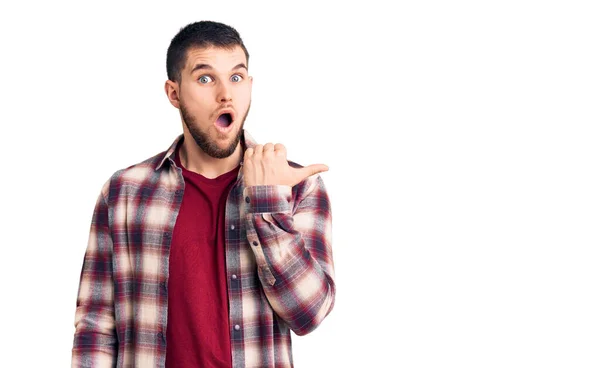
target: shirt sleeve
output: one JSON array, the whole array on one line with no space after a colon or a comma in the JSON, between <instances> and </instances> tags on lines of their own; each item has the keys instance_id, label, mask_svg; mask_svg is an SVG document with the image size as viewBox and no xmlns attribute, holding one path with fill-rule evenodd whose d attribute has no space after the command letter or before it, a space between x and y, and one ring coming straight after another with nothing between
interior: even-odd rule
<instances>
[{"instance_id":1,"label":"shirt sleeve","mask_svg":"<svg viewBox=\"0 0 600 368\"><path fill-rule=\"evenodd\" d=\"M72 367L116 367L117 345L114 312L114 291L112 270L113 244L109 228L108 207L106 198L110 179L103 187L102 191L97 200L93 214L89 237L81 272L76 305L75 320L75 332L72 351Z\"/></svg>"},{"instance_id":2,"label":"shirt sleeve","mask_svg":"<svg viewBox=\"0 0 600 368\"><path fill-rule=\"evenodd\" d=\"M244 200L247 207L246 218L246 235L257 262L258 275L267 299L278 316L283 319L297 335L304 335L314 330L330 312L333 308L335 296L334 268L332 253L332 221L330 201L322 178L318 175L314 175L299 184L296 204L292 205L292 187L283 185L266 185L252 186L244 188Z\"/></svg>"}]
</instances>

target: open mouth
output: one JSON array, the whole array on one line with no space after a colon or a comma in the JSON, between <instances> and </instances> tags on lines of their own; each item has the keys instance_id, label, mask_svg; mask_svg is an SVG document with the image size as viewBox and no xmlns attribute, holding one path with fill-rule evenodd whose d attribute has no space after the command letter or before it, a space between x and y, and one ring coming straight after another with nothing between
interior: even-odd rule
<instances>
[{"instance_id":1,"label":"open mouth","mask_svg":"<svg viewBox=\"0 0 600 368\"><path fill-rule=\"evenodd\" d=\"M216 123L217 126L222 128L226 128L230 126L233 120L232 117L233 116L229 113L226 113L222 114L217 118Z\"/></svg>"}]
</instances>

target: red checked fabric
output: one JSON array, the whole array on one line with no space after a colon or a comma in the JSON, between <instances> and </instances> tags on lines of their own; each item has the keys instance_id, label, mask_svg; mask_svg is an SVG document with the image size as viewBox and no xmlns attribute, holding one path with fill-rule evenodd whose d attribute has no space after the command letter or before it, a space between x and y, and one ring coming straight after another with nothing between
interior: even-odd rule
<instances>
[{"instance_id":1,"label":"red checked fabric","mask_svg":"<svg viewBox=\"0 0 600 368\"><path fill-rule=\"evenodd\" d=\"M103 186L95 207L82 269L76 307L72 367L165 367L166 348L169 254L173 232L183 198L184 180L180 169L173 163L173 155L178 142L184 138L181 134L166 151L135 165L116 172ZM293 367L290 330L303 336L315 329L333 309L335 296L334 270L331 243L331 206L322 178L317 173L295 186L271 185L244 187L241 168L226 201L225 226L226 277L228 283L229 317L232 367ZM244 149L257 144L245 129L242 141Z\"/></svg>"}]
</instances>

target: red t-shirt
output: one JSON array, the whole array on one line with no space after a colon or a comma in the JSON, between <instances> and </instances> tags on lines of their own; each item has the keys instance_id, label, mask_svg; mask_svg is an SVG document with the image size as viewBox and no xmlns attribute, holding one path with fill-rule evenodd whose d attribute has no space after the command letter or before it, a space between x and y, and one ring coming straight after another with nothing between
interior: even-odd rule
<instances>
[{"instance_id":1,"label":"red t-shirt","mask_svg":"<svg viewBox=\"0 0 600 368\"><path fill-rule=\"evenodd\" d=\"M240 166L214 179L210 179L186 169L181 165L178 145L174 160L177 166L181 168L185 183L184 195L173 233L169 261L167 340L166 368L220 368L232 366L230 338L228 297L227 288L225 254L225 204L230 189L236 180Z\"/></svg>"}]
</instances>

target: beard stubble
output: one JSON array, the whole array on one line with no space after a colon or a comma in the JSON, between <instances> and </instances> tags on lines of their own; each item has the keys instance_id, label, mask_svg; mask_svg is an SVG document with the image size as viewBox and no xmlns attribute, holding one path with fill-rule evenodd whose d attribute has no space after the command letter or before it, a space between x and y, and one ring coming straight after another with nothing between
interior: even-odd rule
<instances>
[{"instance_id":1,"label":"beard stubble","mask_svg":"<svg viewBox=\"0 0 600 368\"><path fill-rule=\"evenodd\" d=\"M244 115L238 130L235 134L235 136L230 145L223 149L218 146L215 141L211 139L208 133L201 130L197 123L195 118L190 114L184 104L180 100L180 110L183 120L194 140L201 150L211 157L220 159L229 157L234 153L240 141L245 121L250 109L250 102L246 112Z\"/></svg>"}]
</instances>

